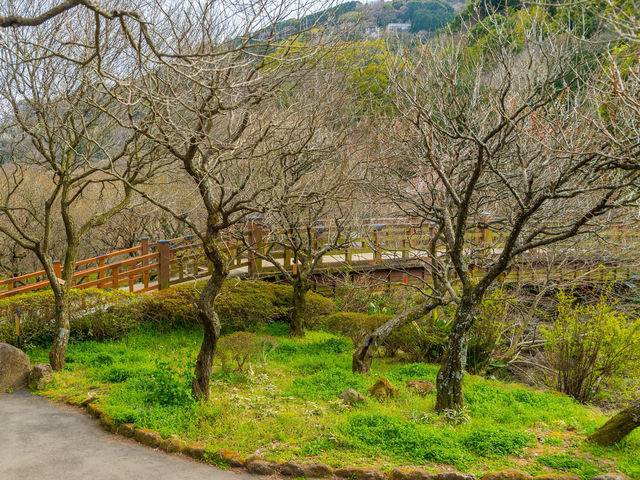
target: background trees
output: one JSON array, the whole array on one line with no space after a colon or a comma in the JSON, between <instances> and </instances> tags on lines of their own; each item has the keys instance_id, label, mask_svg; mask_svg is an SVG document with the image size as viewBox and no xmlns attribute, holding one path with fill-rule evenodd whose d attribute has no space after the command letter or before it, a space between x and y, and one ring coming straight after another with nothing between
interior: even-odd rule
<instances>
[{"instance_id":1,"label":"background trees","mask_svg":"<svg viewBox=\"0 0 640 480\"><path fill-rule=\"evenodd\" d=\"M71 286L80 244L91 231L125 208L133 194L132 185L142 184L156 171L160 171L160 164L151 168L146 161L147 150L138 133L121 127L103 112L107 109L116 117L119 108L99 85L95 72L96 63L108 63L111 51L103 50L96 60L83 65L49 53L53 51L62 52L56 39L63 37L69 41L69 49L76 51L85 38L93 38L92 31L79 29L56 19L36 31L23 29L4 32L0 40L0 57L3 67L0 76L0 95L3 99L4 129L9 136L9 161L2 164L0 172L0 231L23 250L33 252L45 271L55 296L58 334L50 353L50 363L57 371L64 367L69 331L68 293ZM57 242L64 243L62 269L54 265ZM55 232L64 232L60 237L54 237Z\"/></svg>"},{"instance_id":2,"label":"background trees","mask_svg":"<svg viewBox=\"0 0 640 480\"><path fill-rule=\"evenodd\" d=\"M440 38L414 51L406 51L390 74L397 93L401 121L393 134L396 156L384 164L383 187L401 211L423 222L433 222L442 238L431 260L457 308L438 378L437 410L459 408L462 404L462 374L465 368L468 332L474 323L477 307L499 276L518 258L581 234L594 234L607 222L611 222L617 211L637 199L636 172L619 169L614 159L622 153L617 145L610 143L592 123L600 105L589 90L594 73L592 61L594 53L569 36L546 36L547 26L543 18L530 18L529 23L519 25L517 33L504 24L491 32L491 42L478 51L473 49L473 38L467 34ZM496 235L494 244L474 241L468 234L480 225L485 225Z\"/></svg>"}]
</instances>

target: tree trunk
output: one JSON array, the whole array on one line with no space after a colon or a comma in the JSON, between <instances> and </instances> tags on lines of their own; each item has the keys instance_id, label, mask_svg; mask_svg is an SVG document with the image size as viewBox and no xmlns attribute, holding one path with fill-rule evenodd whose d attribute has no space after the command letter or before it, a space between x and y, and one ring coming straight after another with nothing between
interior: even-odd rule
<instances>
[{"instance_id":1,"label":"tree trunk","mask_svg":"<svg viewBox=\"0 0 640 480\"><path fill-rule=\"evenodd\" d=\"M192 392L195 399L208 399L210 381L214 357L220 332L220 323L215 308L215 301L221 290L225 279L227 275L226 264L223 254L215 245L216 236L212 235L208 248L204 247L207 257L213 264L213 272L202 292L198 301L198 316L204 330L203 339L196 363L192 385Z\"/></svg>"},{"instance_id":2,"label":"tree trunk","mask_svg":"<svg viewBox=\"0 0 640 480\"><path fill-rule=\"evenodd\" d=\"M618 442L635 429L640 426L640 401L638 401L628 408L620 412L613 417L601 427L588 437L588 440L603 446L608 446Z\"/></svg>"},{"instance_id":3,"label":"tree trunk","mask_svg":"<svg viewBox=\"0 0 640 480\"><path fill-rule=\"evenodd\" d=\"M293 285L293 307L290 324L290 332L292 336L304 337L305 333L304 324L304 315L306 307L306 294L309 289L306 279L297 278Z\"/></svg>"},{"instance_id":4,"label":"tree trunk","mask_svg":"<svg viewBox=\"0 0 640 480\"><path fill-rule=\"evenodd\" d=\"M369 374L373 357L378 347L392 331L424 316L441 304L441 301L434 301L423 307L397 316L389 320L379 327L365 338L361 345L354 352L352 358L352 370L354 373Z\"/></svg>"},{"instance_id":5,"label":"tree trunk","mask_svg":"<svg viewBox=\"0 0 640 480\"><path fill-rule=\"evenodd\" d=\"M475 303L468 298L463 298L454 318L449 336L447 349L444 355L437 377L436 385L437 389L436 411L440 412L447 409L460 410L463 405L462 381L466 364L468 339L468 333L474 321L475 309Z\"/></svg>"},{"instance_id":6,"label":"tree trunk","mask_svg":"<svg viewBox=\"0 0 640 480\"><path fill-rule=\"evenodd\" d=\"M60 371L64 369L66 351L70 335L70 323L69 300L67 292L61 288L62 292L54 294L55 305L56 336L49 353L49 358L52 369L56 371Z\"/></svg>"}]
</instances>

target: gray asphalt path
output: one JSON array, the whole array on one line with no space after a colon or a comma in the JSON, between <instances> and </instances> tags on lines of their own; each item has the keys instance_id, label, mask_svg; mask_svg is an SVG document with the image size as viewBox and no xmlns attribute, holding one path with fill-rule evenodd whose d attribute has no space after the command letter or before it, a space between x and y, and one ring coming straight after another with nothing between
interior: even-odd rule
<instances>
[{"instance_id":1,"label":"gray asphalt path","mask_svg":"<svg viewBox=\"0 0 640 480\"><path fill-rule=\"evenodd\" d=\"M245 473L238 474L195 462L186 458L153 450L130 440L104 432L95 420L74 408L54 403L23 390L10 394L0 395L0 480L166 480L255 480L259 478Z\"/></svg>"}]
</instances>

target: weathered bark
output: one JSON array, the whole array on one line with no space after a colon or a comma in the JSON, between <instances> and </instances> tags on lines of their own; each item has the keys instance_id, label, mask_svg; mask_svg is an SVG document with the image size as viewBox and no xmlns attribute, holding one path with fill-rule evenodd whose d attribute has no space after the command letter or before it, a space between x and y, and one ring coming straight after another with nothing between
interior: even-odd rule
<instances>
[{"instance_id":1,"label":"weathered bark","mask_svg":"<svg viewBox=\"0 0 640 480\"><path fill-rule=\"evenodd\" d=\"M208 259L212 261L213 271L202 292L198 301L198 317L203 326L204 332L203 339L196 363L192 385L193 396L198 399L209 399L209 387L214 357L220 332L220 323L215 308L215 301L222 287L227 274L226 265L222 254L215 245L215 241L208 243L213 247L205 248Z\"/></svg>"},{"instance_id":2,"label":"weathered bark","mask_svg":"<svg viewBox=\"0 0 640 480\"><path fill-rule=\"evenodd\" d=\"M304 322L304 314L306 306L306 294L309 289L308 282L303 278L298 278L293 284L293 309L291 314L290 329L291 336L303 337L305 335Z\"/></svg>"},{"instance_id":3,"label":"weathered bark","mask_svg":"<svg viewBox=\"0 0 640 480\"><path fill-rule=\"evenodd\" d=\"M66 291L61 288L61 292L54 295L55 301L55 311L56 335L49 353L49 358L51 366L54 371L60 371L64 369L65 363L66 351L70 335L70 322L69 299Z\"/></svg>"},{"instance_id":4,"label":"weathered bark","mask_svg":"<svg viewBox=\"0 0 640 480\"><path fill-rule=\"evenodd\" d=\"M618 413L592 434L587 440L604 446L608 446L618 442L634 430L640 426L640 401L638 401L628 408Z\"/></svg>"},{"instance_id":5,"label":"weathered bark","mask_svg":"<svg viewBox=\"0 0 640 480\"><path fill-rule=\"evenodd\" d=\"M475 309L475 303L469 298L463 298L453 320L449 336L447 349L443 357L436 381L437 395L435 410L439 412L448 409L461 409L463 405L462 381L466 364L468 339L468 333L474 321Z\"/></svg>"},{"instance_id":6,"label":"weathered bark","mask_svg":"<svg viewBox=\"0 0 640 480\"><path fill-rule=\"evenodd\" d=\"M392 331L424 316L440 305L441 301L434 301L418 309L413 310L397 316L389 320L379 327L365 338L361 345L354 352L352 358L352 370L354 373L369 374L373 357L377 348Z\"/></svg>"}]
</instances>

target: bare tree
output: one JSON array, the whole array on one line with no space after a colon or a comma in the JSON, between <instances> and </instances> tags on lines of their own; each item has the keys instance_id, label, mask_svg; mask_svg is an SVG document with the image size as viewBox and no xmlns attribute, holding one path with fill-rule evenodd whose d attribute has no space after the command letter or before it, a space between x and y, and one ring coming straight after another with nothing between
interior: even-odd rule
<instances>
[{"instance_id":1,"label":"bare tree","mask_svg":"<svg viewBox=\"0 0 640 480\"><path fill-rule=\"evenodd\" d=\"M488 40L482 48L474 48L474 34L439 37L414 51L402 51L390 73L402 121L395 130L392 155L380 166L385 172L380 190L394 200L399 210L421 222L434 224L440 240L429 261L439 273L435 275L456 304L448 344L437 379L437 410L458 409L462 406L462 379L467 357L468 334L474 323L476 308L501 275L518 259L579 235L594 235L623 208L637 201L635 169L620 169L615 159L621 154L628 154L627 147L611 143L590 121L597 116L598 104L589 87L593 76L593 54L571 36L549 37L543 19L534 19L516 35L508 24L499 23L487 29ZM485 227L493 233L493 242L479 241L471 233Z\"/></svg>"},{"instance_id":2,"label":"bare tree","mask_svg":"<svg viewBox=\"0 0 640 480\"><path fill-rule=\"evenodd\" d=\"M183 211L178 211L147 195L148 199L186 223L202 242L205 256L212 265L212 274L201 293L197 312L204 329L204 336L196 364L192 391L197 398L208 398L211 372L220 326L214 304L229 270L229 257L222 235L255 210L255 199L274 186L268 160L273 157L274 150L290 148L292 139L278 132L290 127L289 114L282 118L280 105L286 95L313 65L313 53L321 49L320 44L309 45L297 42L298 38L281 38L277 22L307 13L311 5L256 1L240 5L235 2L189 1L168 5L159 2L145 27L148 41L135 49L135 68L126 73L103 71L105 85L114 85L111 94L130 110L127 126L142 133L188 174L200 197L205 214L205 226L200 224Z\"/></svg>"},{"instance_id":3,"label":"bare tree","mask_svg":"<svg viewBox=\"0 0 640 480\"><path fill-rule=\"evenodd\" d=\"M49 53L55 49L61 50L56 38L67 37L67 48L77 50L86 38L94 38L91 29L84 30L57 18L36 29L19 29L3 32L0 38L0 61L3 67L0 77L0 94L11 155L0 171L0 231L24 250L33 252L45 271L55 297L55 316L57 333L49 355L52 367L57 370L63 369L70 328L68 293L72 286L78 252L82 241L92 230L126 207L133 193L132 185L137 185L146 180L159 166L149 169L144 155L151 150L141 141L138 133L121 127L103 112L108 108L115 116L118 107L100 86L95 73L95 62L84 66ZM56 225L62 225L64 248L62 270L57 270L54 265L55 240L53 236ZM104 49L96 61L107 63L117 57L116 52Z\"/></svg>"}]
</instances>

